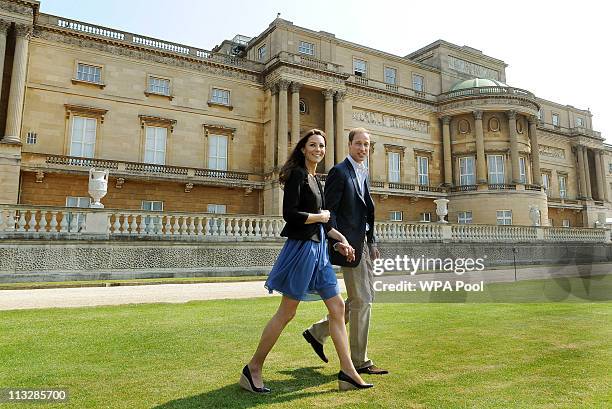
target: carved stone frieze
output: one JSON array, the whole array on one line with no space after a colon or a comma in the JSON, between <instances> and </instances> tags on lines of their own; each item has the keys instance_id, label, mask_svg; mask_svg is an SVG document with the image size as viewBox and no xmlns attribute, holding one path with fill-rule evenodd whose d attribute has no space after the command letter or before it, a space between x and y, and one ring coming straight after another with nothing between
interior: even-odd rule
<instances>
[{"instance_id":1,"label":"carved stone frieze","mask_svg":"<svg viewBox=\"0 0 612 409\"><path fill-rule=\"evenodd\" d=\"M376 125L389 128L405 129L425 134L427 134L429 130L429 122L417 119L397 116L374 111L354 108L353 110L352 119L357 122L362 122L371 125Z\"/></svg>"},{"instance_id":2,"label":"carved stone frieze","mask_svg":"<svg viewBox=\"0 0 612 409\"><path fill-rule=\"evenodd\" d=\"M33 17L33 8L26 5L15 2L14 1L0 0L0 8L4 10L28 16Z\"/></svg>"},{"instance_id":3,"label":"carved stone frieze","mask_svg":"<svg viewBox=\"0 0 612 409\"><path fill-rule=\"evenodd\" d=\"M355 87L350 84L347 84L347 90L348 94L352 96L356 96L367 97L376 99L391 103L400 104L404 106L427 111L432 112L438 112L434 104L427 104L415 101L407 97L402 97L392 96L385 93L369 91L359 87Z\"/></svg>"},{"instance_id":4,"label":"carved stone frieze","mask_svg":"<svg viewBox=\"0 0 612 409\"><path fill-rule=\"evenodd\" d=\"M565 151L566 150L551 146L543 145L539 144L539 153L541 157L546 157L556 159L565 159Z\"/></svg>"}]
</instances>

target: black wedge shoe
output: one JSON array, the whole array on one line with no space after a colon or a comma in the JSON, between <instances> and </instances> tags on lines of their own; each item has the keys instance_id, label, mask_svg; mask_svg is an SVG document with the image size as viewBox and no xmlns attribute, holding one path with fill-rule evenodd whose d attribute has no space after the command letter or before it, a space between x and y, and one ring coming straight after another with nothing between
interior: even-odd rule
<instances>
[{"instance_id":1,"label":"black wedge shoe","mask_svg":"<svg viewBox=\"0 0 612 409\"><path fill-rule=\"evenodd\" d=\"M328 359L325 354L324 351L323 345L315 339L309 331L310 330L305 330L302 334L306 341L310 344L314 351L317 355L323 362L328 363Z\"/></svg>"},{"instance_id":2,"label":"black wedge shoe","mask_svg":"<svg viewBox=\"0 0 612 409\"><path fill-rule=\"evenodd\" d=\"M338 383L340 391L345 391L355 389L365 389L373 387L375 385L369 383L363 384L358 383L353 379L347 375L341 370L338 374Z\"/></svg>"},{"instance_id":3,"label":"black wedge shoe","mask_svg":"<svg viewBox=\"0 0 612 409\"><path fill-rule=\"evenodd\" d=\"M264 385L264 386L260 388L254 386L251 374L247 364L242 371L241 377L239 383L242 388L248 391L255 393L259 393L264 394L269 393L272 391Z\"/></svg>"}]
</instances>

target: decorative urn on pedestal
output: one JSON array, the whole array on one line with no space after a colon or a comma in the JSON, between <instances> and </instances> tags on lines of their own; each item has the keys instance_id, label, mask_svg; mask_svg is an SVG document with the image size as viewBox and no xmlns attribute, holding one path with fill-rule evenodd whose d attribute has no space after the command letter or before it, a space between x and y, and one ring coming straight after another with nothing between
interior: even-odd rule
<instances>
[{"instance_id":1,"label":"decorative urn on pedestal","mask_svg":"<svg viewBox=\"0 0 612 409\"><path fill-rule=\"evenodd\" d=\"M89 195L93 198L93 203L89 206L92 208L104 208L104 205L100 201L107 193L108 183L109 169L99 170L94 169L96 168L91 168L89 172L89 186L88 191Z\"/></svg>"},{"instance_id":2,"label":"decorative urn on pedestal","mask_svg":"<svg viewBox=\"0 0 612 409\"><path fill-rule=\"evenodd\" d=\"M433 201L436 205L436 214L438 215L439 219L438 223L448 223L445 219L445 217L448 213L448 205L447 207L449 200L447 199L438 199Z\"/></svg>"}]
</instances>

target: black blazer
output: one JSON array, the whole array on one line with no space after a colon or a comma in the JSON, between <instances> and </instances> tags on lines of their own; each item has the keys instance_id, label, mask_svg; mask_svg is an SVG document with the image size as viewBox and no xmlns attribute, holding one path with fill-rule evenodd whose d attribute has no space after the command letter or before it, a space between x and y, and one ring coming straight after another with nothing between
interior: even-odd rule
<instances>
[{"instance_id":1,"label":"black blazer","mask_svg":"<svg viewBox=\"0 0 612 409\"><path fill-rule=\"evenodd\" d=\"M374 232L374 203L370 194L368 179L364 184L364 195L359 194L357 177L351 162L347 159L334 166L327 175L325 189L325 201L330 214L329 226L337 230L345 236L350 244L355 250L355 260L350 263L346 261L346 257L330 248L330 256L332 264L351 267L355 267L359 264L362 255L364 239L366 238L366 222L370 228L367 234L367 243L371 244L375 243ZM330 246L335 241L330 240Z\"/></svg>"},{"instance_id":2,"label":"black blazer","mask_svg":"<svg viewBox=\"0 0 612 409\"><path fill-rule=\"evenodd\" d=\"M310 240L313 235L318 234L320 223L304 224L308 217L308 213L320 213L320 210L325 208L325 196L321 194L322 203L322 207L318 208L315 195L308 182L308 172L303 168L293 168L284 186L283 205L283 218L287 222L281 233L281 236L293 239L304 240ZM330 230L329 224L324 224L325 234ZM323 192L321 185L318 179L316 181L321 193Z\"/></svg>"}]
</instances>

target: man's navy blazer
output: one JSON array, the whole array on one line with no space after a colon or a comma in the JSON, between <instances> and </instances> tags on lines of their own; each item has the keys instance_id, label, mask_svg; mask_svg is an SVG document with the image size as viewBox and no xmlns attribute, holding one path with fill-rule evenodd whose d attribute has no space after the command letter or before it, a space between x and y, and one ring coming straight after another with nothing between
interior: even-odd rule
<instances>
[{"instance_id":1,"label":"man's navy blazer","mask_svg":"<svg viewBox=\"0 0 612 409\"><path fill-rule=\"evenodd\" d=\"M346 257L335 251L330 247L330 255L332 264L351 267L356 267L361 259L364 241L366 237L366 223L370 226L367 235L367 243L371 244L375 243L374 232L374 204L370 193L367 178L364 184L364 193L360 194L356 173L350 161L347 157L343 162L336 165L329 171L325 183L325 204L330 213L329 225L337 230L345 236L350 244L355 250L355 260L350 263L346 261ZM331 245L334 240L330 240Z\"/></svg>"}]
</instances>

